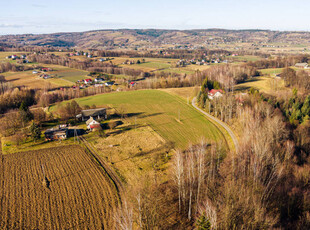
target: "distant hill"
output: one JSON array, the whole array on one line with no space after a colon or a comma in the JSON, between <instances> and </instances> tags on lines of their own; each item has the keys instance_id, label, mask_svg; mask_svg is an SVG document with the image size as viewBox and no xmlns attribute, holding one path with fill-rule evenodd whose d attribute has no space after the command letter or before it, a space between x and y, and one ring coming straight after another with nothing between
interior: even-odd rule
<instances>
[{"instance_id":1,"label":"distant hill","mask_svg":"<svg viewBox=\"0 0 310 230\"><path fill-rule=\"evenodd\" d=\"M232 30L216 29L194 30L171 30L149 29L120 29L116 30L102 30L83 32L65 33L45 34L35 35L31 34L19 35L8 35L0 36L0 44L3 43L7 45L34 46L48 46L67 47L94 48L121 47L119 46L134 47L149 47L167 45L195 45L214 44L240 42L269 43L309 44L310 40L310 32L286 32L263 30Z\"/></svg>"}]
</instances>

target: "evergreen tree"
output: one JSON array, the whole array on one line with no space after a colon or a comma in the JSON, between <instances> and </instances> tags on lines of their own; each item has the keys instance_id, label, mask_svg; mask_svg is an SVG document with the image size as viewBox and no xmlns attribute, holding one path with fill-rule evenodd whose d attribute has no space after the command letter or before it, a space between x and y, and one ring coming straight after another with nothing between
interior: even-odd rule
<instances>
[{"instance_id":1,"label":"evergreen tree","mask_svg":"<svg viewBox=\"0 0 310 230\"><path fill-rule=\"evenodd\" d=\"M203 215L202 214L198 220L197 219L196 225L198 230L210 230L211 228L211 224L209 220L209 218L208 220L204 214Z\"/></svg>"},{"instance_id":2,"label":"evergreen tree","mask_svg":"<svg viewBox=\"0 0 310 230\"><path fill-rule=\"evenodd\" d=\"M41 132L38 126L33 122L32 123L29 129L31 134L32 139L35 141L39 139L40 139L41 135Z\"/></svg>"},{"instance_id":3,"label":"evergreen tree","mask_svg":"<svg viewBox=\"0 0 310 230\"><path fill-rule=\"evenodd\" d=\"M305 100L301 109L302 114L305 118L305 116L310 116L310 95L308 95L305 99Z\"/></svg>"}]
</instances>

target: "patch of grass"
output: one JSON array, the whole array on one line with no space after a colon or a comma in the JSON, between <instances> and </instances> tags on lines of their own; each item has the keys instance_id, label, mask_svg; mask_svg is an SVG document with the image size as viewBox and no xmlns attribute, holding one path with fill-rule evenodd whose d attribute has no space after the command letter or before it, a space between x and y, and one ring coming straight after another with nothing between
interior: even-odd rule
<instances>
[{"instance_id":1,"label":"patch of grass","mask_svg":"<svg viewBox=\"0 0 310 230\"><path fill-rule=\"evenodd\" d=\"M189 98L189 103L191 103L192 98L196 96L198 93L200 89L199 87L184 87L180 88L175 88L159 89L161 90L169 93L172 94L179 96L187 101Z\"/></svg>"},{"instance_id":2,"label":"patch of grass","mask_svg":"<svg viewBox=\"0 0 310 230\"><path fill-rule=\"evenodd\" d=\"M265 77L257 77L249 79L246 82L242 83L239 84L235 86L235 90L240 90L238 91L247 90L253 88L258 89L258 90L269 94L274 95L279 91L285 89L284 86L284 82L282 79L278 78L271 77L267 77L263 76Z\"/></svg>"},{"instance_id":3,"label":"patch of grass","mask_svg":"<svg viewBox=\"0 0 310 230\"><path fill-rule=\"evenodd\" d=\"M12 83L15 86L24 86L35 89L42 89L52 87L56 87L60 86L58 85L53 82L48 81L39 77L38 75L34 74L32 74L32 71L26 71L22 72L10 72L2 73L7 81Z\"/></svg>"},{"instance_id":4,"label":"patch of grass","mask_svg":"<svg viewBox=\"0 0 310 230\"><path fill-rule=\"evenodd\" d=\"M271 68L267 69L263 69L259 70L262 74L267 75L273 74L273 75L281 73L283 70L283 68Z\"/></svg>"},{"instance_id":5,"label":"patch of grass","mask_svg":"<svg viewBox=\"0 0 310 230\"><path fill-rule=\"evenodd\" d=\"M106 162L110 163L120 176L126 183L131 185L136 183L142 176L151 173L155 164L160 165L166 164L162 156L164 153L164 158L169 156L168 153L170 149L163 139L153 130L148 126L142 126L135 128L134 124L130 123L126 123L120 126L119 126L112 130L105 130L107 137L103 138L99 137L94 133L91 133L86 136L87 140L91 142Z\"/></svg>"}]
</instances>

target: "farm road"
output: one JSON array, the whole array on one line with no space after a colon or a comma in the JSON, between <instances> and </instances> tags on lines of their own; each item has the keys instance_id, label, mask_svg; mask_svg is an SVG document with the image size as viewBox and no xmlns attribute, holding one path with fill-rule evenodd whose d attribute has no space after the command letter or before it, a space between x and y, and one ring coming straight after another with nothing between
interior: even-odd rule
<instances>
[{"instance_id":1,"label":"farm road","mask_svg":"<svg viewBox=\"0 0 310 230\"><path fill-rule=\"evenodd\" d=\"M211 115L199 108L196 104L196 96L192 101L192 106L197 110L202 113L206 116L211 120L214 122L215 122L221 126L227 131L231 138L234 144L234 146L237 153L238 151L238 145L239 147L238 141L235 135L228 125L215 117Z\"/></svg>"},{"instance_id":2,"label":"farm road","mask_svg":"<svg viewBox=\"0 0 310 230\"><path fill-rule=\"evenodd\" d=\"M124 194L124 188L122 183L118 176L113 169L104 162L101 158L97 152L97 151L83 136L79 136L79 138L84 144L89 151L89 152L92 156L98 163L103 169L110 178L114 185L115 185L117 192L118 190L118 195L121 202L121 195Z\"/></svg>"}]
</instances>

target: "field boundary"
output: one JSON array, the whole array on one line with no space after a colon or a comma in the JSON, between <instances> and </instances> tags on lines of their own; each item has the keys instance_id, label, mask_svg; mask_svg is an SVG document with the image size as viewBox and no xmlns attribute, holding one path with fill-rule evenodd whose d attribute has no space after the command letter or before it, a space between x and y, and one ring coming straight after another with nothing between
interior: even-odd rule
<instances>
[{"instance_id":1,"label":"field boundary","mask_svg":"<svg viewBox=\"0 0 310 230\"><path fill-rule=\"evenodd\" d=\"M124 187L121 181L117 175L112 168L105 163L101 158L97 152L97 151L83 136L79 136L79 138L83 143L87 149L89 151L87 151L93 159L97 160L96 161L101 167L110 179L114 185L117 191L120 202L121 202L122 195L124 194Z\"/></svg>"}]
</instances>

